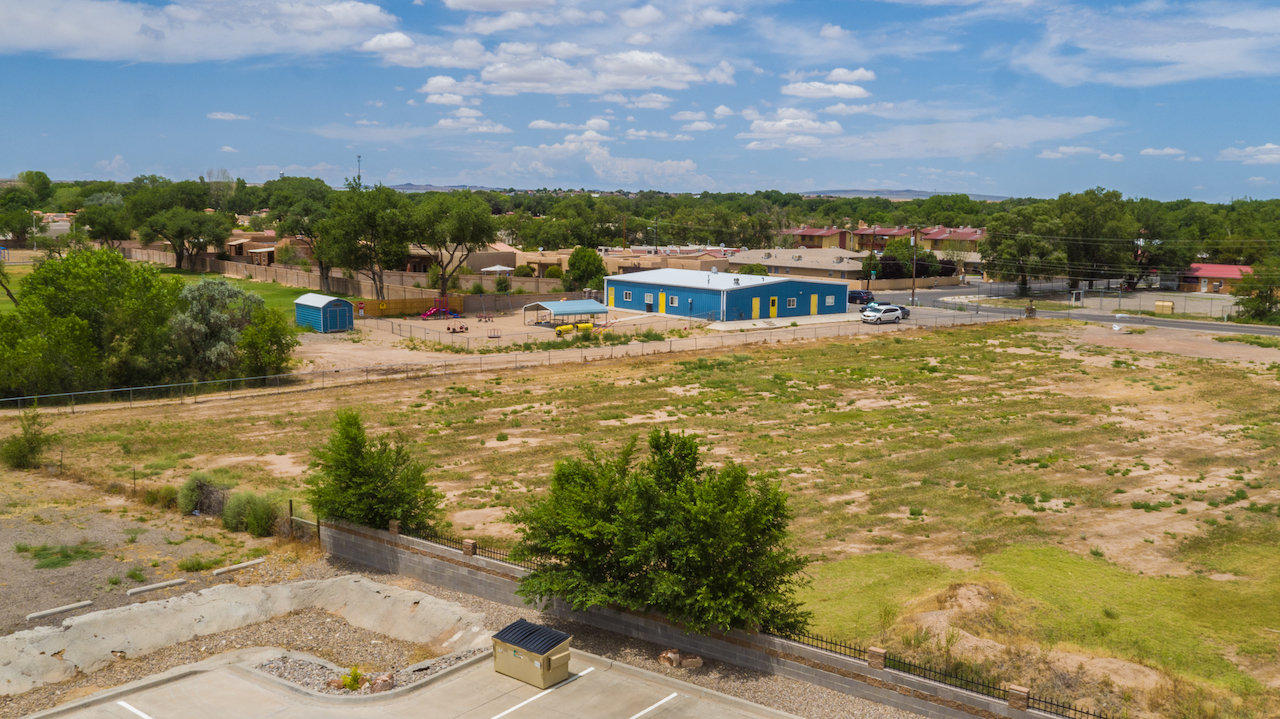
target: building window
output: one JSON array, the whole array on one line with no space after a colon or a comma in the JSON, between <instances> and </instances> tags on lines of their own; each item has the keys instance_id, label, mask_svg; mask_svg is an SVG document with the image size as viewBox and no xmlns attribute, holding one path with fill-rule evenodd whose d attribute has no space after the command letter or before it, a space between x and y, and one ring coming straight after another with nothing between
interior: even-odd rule
<instances>
[{"instance_id":1,"label":"building window","mask_svg":"<svg viewBox=\"0 0 1280 719\"><path fill-rule=\"evenodd\" d=\"M647 304L651 304L653 301L653 293L645 293L644 298L644 302Z\"/></svg>"},{"instance_id":2,"label":"building window","mask_svg":"<svg viewBox=\"0 0 1280 719\"><path fill-rule=\"evenodd\" d=\"M786 301L786 307L789 309L793 309L797 307L797 298L788 298Z\"/></svg>"},{"instance_id":3,"label":"building window","mask_svg":"<svg viewBox=\"0 0 1280 719\"><path fill-rule=\"evenodd\" d=\"M623 292L623 301L628 302L632 300L632 291L627 290Z\"/></svg>"},{"instance_id":4,"label":"building window","mask_svg":"<svg viewBox=\"0 0 1280 719\"><path fill-rule=\"evenodd\" d=\"M679 303L677 295L669 296L668 305L671 307L677 307Z\"/></svg>"},{"instance_id":5,"label":"building window","mask_svg":"<svg viewBox=\"0 0 1280 719\"><path fill-rule=\"evenodd\" d=\"M835 300L835 296L825 296L825 306L834 306Z\"/></svg>"}]
</instances>

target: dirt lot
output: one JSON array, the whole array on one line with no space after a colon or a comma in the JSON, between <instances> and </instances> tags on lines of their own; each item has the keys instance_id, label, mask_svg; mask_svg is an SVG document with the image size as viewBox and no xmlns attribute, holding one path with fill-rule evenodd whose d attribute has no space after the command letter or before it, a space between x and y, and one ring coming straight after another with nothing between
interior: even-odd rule
<instances>
[{"instance_id":1,"label":"dirt lot","mask_svg":"<svg viewBox=\"0 0 1280 719\"><path fill-rule=\"evenodd\" d=\"M962 650L1003 676L1051 683L1056 692L1108 696L1128 708L1215 704L1224 716L1268 716L1280 691L1280 648L1270 629L1280 629L1280 515L1280 417L1274 411L1280 351L1161 328L1133 334L1065 322L1043 321L676 355L336 388L323 392L57 416L68 475L103 489L139 473L141 485L176 484L195 469L209 469L244 486L299 497L310 449L323 441L336 408L358 408L372 428L404 440L446 496L455 531L501 545L514 538L504 510L543 488L554 461L577 453L582 441L608 450L655 425L698 433L717 462L731 459L778 478L792 495L798 544L818 559L805 597L820 632L935 658ZM1111 674L1132 684L1104 693L1088 671L1072 680L1081 656L1126 663ZM985 598L946 614L958 584ZM33 474L16 479L38 488Z\"/></svg>"}]
</instances>

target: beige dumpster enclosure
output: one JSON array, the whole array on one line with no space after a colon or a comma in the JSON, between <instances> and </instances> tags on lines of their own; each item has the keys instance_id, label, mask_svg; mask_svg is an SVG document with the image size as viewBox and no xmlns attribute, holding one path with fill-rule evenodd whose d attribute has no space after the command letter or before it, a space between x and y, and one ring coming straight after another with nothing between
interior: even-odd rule
<instances>
[{"instance_id":1,"label":"beige dumpster enclosure","mask_svg":"<svg viewBox=\"0 0 1280 719\"><path fill-rule=\"evenodd\" d=\"M568 678L571 635L520 619L492 635L493 646L494 670L539 688L546 689Z\"/></svg>"}]
</instances>

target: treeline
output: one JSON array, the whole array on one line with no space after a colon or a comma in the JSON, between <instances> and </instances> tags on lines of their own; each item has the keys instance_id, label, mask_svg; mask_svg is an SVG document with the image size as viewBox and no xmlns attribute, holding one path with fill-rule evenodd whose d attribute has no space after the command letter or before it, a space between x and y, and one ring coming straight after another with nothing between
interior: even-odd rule
<instances>
[{"instance_id":1,"label":"treeline","mask_svg":"<svg viewBox=\"0 0 1280 719\"><path fill-rule=\"evenodd\" d=\"M131 262L110 249L80 249L43 261L11 288L17 309L0 316L0 395L18 396L282 373L297 342L292 327L282 314L264 307L262 298L245 292L220 279L206 279L191 285L155 266Z\"/></svg>"}]
</instances>

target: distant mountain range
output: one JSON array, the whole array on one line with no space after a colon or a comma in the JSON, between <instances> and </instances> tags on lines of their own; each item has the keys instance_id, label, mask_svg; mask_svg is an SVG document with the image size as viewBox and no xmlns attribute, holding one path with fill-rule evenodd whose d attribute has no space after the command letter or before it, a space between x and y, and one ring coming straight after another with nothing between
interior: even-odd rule
<instances>
[{"instance_id":1,"label":"distant mountain range","mask_svg":"<svg viewBox=\"0 0 1280 719\"><path fill-rule=\"evenodd\" d=\"M802 193L806 195L841 197L859 197L868 198L875 197L888 199L894 201L903 201L928 198L936 195L959 194L964 194L976 201L998 202L1010 198L1003 196L957 192L940 192L905 189L901 190L881 189L841 189L839 190L821 190Z\"/></svg>"},{"instance_id":2,"label":"distant mountain range","mask_svg":"<svg viewBox=\"0 0 1280 719\"><path fill-rule=\"evenodd\" d=\"M403 183L403 184L389 186L391 189L403 192L417 193L428 192L471 191L499 191L504 188L487 187L483 186L463 185L441 186L426 184Z\"/></svg>"}]
</instances>

